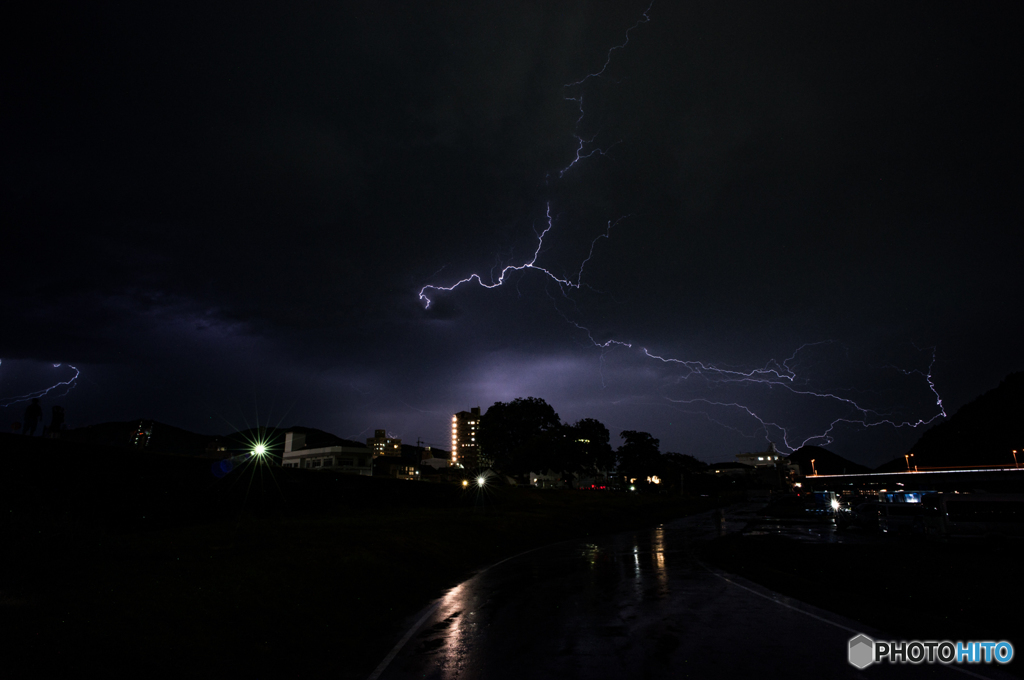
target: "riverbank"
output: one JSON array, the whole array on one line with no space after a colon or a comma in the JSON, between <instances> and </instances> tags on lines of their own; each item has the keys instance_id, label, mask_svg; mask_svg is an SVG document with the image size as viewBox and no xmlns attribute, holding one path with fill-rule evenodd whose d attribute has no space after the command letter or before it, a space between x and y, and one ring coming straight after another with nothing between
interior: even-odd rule
<instances>
[{"instance_id":1,"label":"riverbank","mask_svg":"<svg viewBox=\"0 0 1024 680\"><path fill-rule=\"evenodd\" d=\"M0 634L21 662L7 665L31 669L32 674L89 667L162 674L266 673L365 677L390 649L408 617L479 568L536 546L656 524L710 507L711 501L623 494L488 487L483 489L432 488L424 483L335 477L321 472L251 467L218 478L210 474L210 462L134 452L82 450L36 442L52 466L48 471L24 458L14 459L2 482L4 560L0 569L0 605L5 613Z\"/></svg>"},{"instance_id":2,"label":"riverbank","mask_svg":"<svg viewBox=\"0 0 1024 680\"><path fill-rule=\"evenodd\" d=\"M1018 613L1024 605L1024 592L1019 586L1020 545L1006 542L936 543L921 540L881 538L875 543L863 542L830 544L796 540L781 536L747 536L732 534L704 544L700 553L703 562L747 579L779 593L852 619L900 640L945 640L960 641L1007 640L1016 645L1024 641ZM1001 669L1024 677L1024 664L1016 660Z\"/></svg>"}]
</instances>

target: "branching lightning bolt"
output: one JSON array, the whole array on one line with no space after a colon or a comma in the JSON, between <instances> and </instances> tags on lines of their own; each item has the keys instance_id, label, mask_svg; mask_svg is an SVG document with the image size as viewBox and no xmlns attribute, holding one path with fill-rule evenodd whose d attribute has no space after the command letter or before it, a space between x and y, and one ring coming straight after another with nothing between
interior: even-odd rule
<instances>
[{"instance_id":1,"label":"branching lightning bolt","mask_svg":"<svg viewBox=\"0 0 1024 680\"><path fill-rule=\"evenodd\" d=\"M924 426L947 416L941 398L933 382L932 373L936 357L935 348L931 348L932 355L927 372L891 367L906 375L915 374L923 376L935 397L937 412L928 419L902 420L889 418L889 414L861 406L854 400L829 392L822 392L806 389L798 389L793 385L798 376L788 364L806 347L821 343L809 343L802 346L780 365L772 361L764 368L745 372L721 369L698 362L662 358L643 349L645 355L663 362L681 365L690 371L683 379L699 374L713 382L738 382L780 387L796 395L837 402L846 405L855 413L856 417L839 417L832 420L824 431L805 438L798 442L793 441L787 428L778 423L766 420L748 406L735 402L712 401L705 398L683 399L668 399L671 403L684 404L702 403L707 405L741 410L760 423L769 436L773 430L778 432L786 449L791 451L812 443L829 444L834 441L830 433L840 423L852 424L867 428L885 425L896 428Z\"/></svg>"},{"instance_id":2,"label":"branching lightning bolt","mask_svg":"<svg viewBox=\"0 0 1024 680\"><path fill-rule=\"evenodd\" d=\"M69 364L67 367L74 371L74 375L68 380L59 382L46 388L25 394L11 397L0 398L0 407L6 408L15 404L27 402L33 399L40 398L48 395L52 392L64 388L64 391L59 394L52 396L61 397L67 395L77 384L77 380L80 374L79 369ZM53 365L54 368L59 368L63 365L59 363Z\"/></svg>"},{"instance_id":3,"label":"branching lightning bolt","mask_svg":"<svg viewBox=\"0 0 1024 680\"><path fill-rule=\"evenodd\" d=\"M554 219L551 213L551 206L549 201L546 210L547 225L537 236L537 246L531 259L526 263L519 265L508 265L503 268L497 278L491 277L491 283L485 282L481 276L475 273L449 286L426 285L419 291L419 299L423 301L426 309L430 307L431 300L426 291L452 291L465 284L476 281L478 285L490 289L502 286L506 281L506 275L512 272L520 272L528 270L538 271L556 283L561 289L564 295L570 289L579 289L583 286L582 279L585 267L593 255L597 242L603 238L609 238L611 230L624 218L620 218L614 222L609 221L606 231L593 239L588 255L582 262L574 280L568 277L559 277L548 269L536 264L544 245L544 239L554 226Z\"/></svg>"},{"instance_id":4,"label":"branching lightning bolt","mask_svg":"<svg viewBox=\"0 0 1024 680\"><path fill-rule=\"evenodd\" d=\"M590 79L599 77L604 74L611 62L615 52L623 49L629 44L630 38L630 33L641 25L649 22L650 18L649 14L653 4L653 0L637 21L637 22L625 32L625 38L622 44L611 47L607 53L606 61L598 71L589 74L577 81L567 85L567 87L573 87L582 85Z\"/></svg>"},{"instance_id":5,"label":"branching lightning bolt","mask_svg":"<svg viewBox=\"0 0 1024 680\"><path fill-rule=\"evenodd\" d=\"M547 227L537 236L537 247L530 261L520 265L509 265L504 267L496 279L491 275L491 283L486 283L480 275L475 273L449 286L425 285L419 292L419 298L428 309L432 302L426 291L452 291L461 286L475 280L479 286L490 289L502 286L505 282L505 276L510 272L533 270L539 271L558 284L564 295L567 289L579 289L582 285L583 270L592 257L598 240L610 237L610 232L624 217L609 222L605 233L601 234L592 241L588 255L582 262L574 282L569 278L560 278L547 269L536 265L544 244L544 238L554 226L550 201L546 205ZM573 158L568 165L559 171L560 178L580 161L595 155L604 155L609 150L596 148L584 153L585 146L594 142L595 136L585 140L578 132L584 117L583 94L581 89L576 96L566 96L565 100L576 102L579 112L573 136L577 143ZM637 22L626 31L624 41L608 50L605 62L601 68L579 80L565 85L566 89L581 88L588 80L602 76L610 64L615 52L624 48L629 44L630 33L639 26L650 21L649 13L653 4L652 0ZM621 345L626 343L612 343Z\"/></svg>"},{"instance_id":6,"label":"branching lightning bolt","mask_svg":"<svg viewBox=\"0 0 1024 680\"><path fill-rule=\"evenodd\" d=\"M739 410L758 423L767 437L780 436L784 450L792 451L811 443L829 444L833 441L832 432L841 422L867 428L885 425L896 428L924 426L947 416L939 393L935 386L932 375L935 359L935 349L931 348L932 356L927 371L891 367L906 375L916 374L924 378L935 398L936 412L931 417L912 420L894 418L889 414L863 406L848 396L809 388L809 379L800 377L792 365L799 354L807 348L832 343L826 340L801 345L783 362L771 360L761 367L749 370L722 367L700 361L676 359L654 354L646 348L639 348L643 357L686 370L679 379L684 381L696 375L713 384L731 383L780 388L794 395L832 403L847 410L848 414L833 419L822 431L799 440L786 427L766 417L750 406L739 403L702 398L682 399L665 398L671 404L699 404L720 409ZM586 266L593 258L598 240L611 238L611 231L624 217L608 222L607 229L591 241L590 248L574 277L560 277L537 263L544 249L544 239L555 226L550 200L546 206L547 226L537 235L537 245L530 260L522 264L504 266L495 278L493 269L488 283L476 272L448 286L426 285L419 292L419 298L427 309L431 304L430 292L450 292L471 282L488 289L498 288L507 282L507 275L516 272L537 271L557 284L564 298L574 303L569 293L584 287L583 277ZM610 48L600 69L564 86L567 93L563 99L574 103L578 111L572 135L576 143L570 162L556 173L561 178L583 160L607 153L617 142L606 148L594 147L597 134L586 137L581 131L584 119L584 86L590 81L604 76L616 52L624 49L630 42L631 32L649 21L653 1L625 34L623 42ZM614 349L634 349L634 343L613 339L599 343L587 327L567 315L549 292L556 309L567 322L583 332L594 346L601 349L602 373L605 353ZM700 411L711 421L729 429L738 430Z\"/></svg>"},{"instance_id":7,"label":"branching lightning bolt","mask_svg":"<svg viewBox=\"0 0 1024 680\"><path fill-rule=\"evenodd\" d=\"M584 105L583 86L589 79L602 77L611 63L615 52L624 49L630 42L630 33L641 25L650 22L649 12L653 6L653 0L636 23L627 30L622 44L614 46L608 50L605 63L598 71L589 74L577 81L565 85L565 89L576 92L575 96L567 95L564 99L575 103L579 112L573 136L577 143L574 157L569 164L559 171L559 177L562 177L579 162L595 155L605 155L617 142L605 149L595 147L589 151L584 151L588 144L593 144L596 139L596 134L588 139L584 138L579 131L585 116Z\"/></svg>"}]
</instances>

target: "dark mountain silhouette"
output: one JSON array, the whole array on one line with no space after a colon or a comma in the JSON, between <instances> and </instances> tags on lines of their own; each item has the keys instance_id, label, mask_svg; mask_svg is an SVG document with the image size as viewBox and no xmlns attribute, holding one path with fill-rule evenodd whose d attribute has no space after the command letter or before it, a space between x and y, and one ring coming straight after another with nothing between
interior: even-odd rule
<instances>
[{"instance_id":1,"label":"dark mountain silhouette","mask_svg":"<svg viewBox=\"0 0 1024 680\"><path fill-rule=\"evenodd\" d=\"M141 422L152 432L146 439L144 446L136 447L159 453L170 453L184 455L203 455L210 440L215 438L210 435L202 435L160 422L140 419L124 422L111 422L70 429L61 432L60 439L71 442L111 448L126 448L133 447L132 441Z\"/></svg>"},{"instance_id":2,"label":"dark mountain silhouette","mask_svg":"<svg viewBox=\"0 0 1024 680\"><path fill-rule=\"evenodd\" d=\"M789 459L800 466L801 473L805 475L812 475L812 469L819 474L853 474L871 472L870 468L858 464L848 460L823 448L815 446L804 446L790 454ZM812 468L811 459L815 461Z\"/></svg>"},{"instance_id":3,"label":"dark mountain silhouette","mask_svg":"<svg viewBox=\"0 0 1024 680\"><path fill-rule=\"evenodd\" d=\"M284 428L253 428L223 435L205 435L192 432L157 421L135 420L124 422L110 422L67 430L61 433L62 440L95 446L118 448L136 448L157 453L224 458L251 451L256 441L267 444L271 453L279 457L284 447L285 433L290 432L305 434L304 448L316 448L334 446L365 447L365 443L348 440L318 429L299 426ZM143 442L133 443L141 421L150 432Z\"/></svg>"},{"instance_id":4,"label":"dark mountain silhouette","mask_svg":"<svg viewBox=\"0 0 1024 680\"><path fill-rule=\"evenodd\" d=\"M300 426L293 426L285 428L252 428L227 435L225 439L238 442L242 445L249 445L250 442L261 441L267 444L273 450L278 452L283 451L286 432L292 432L305 435L305 440L302 448L320 448L334 446L359 447L366 448L365 442L359 442L345 439L319 429Z\"/></svg>"},{"instance_id":5,"label":"dark mountain silhouette","mask_svg":"<svg viewBox=\"0 0 1024 680\"><path fill-rule=\"evenodd\" d=\"M1024 465L1024 426L1024 371L1009 375L996 387L961 408L949 419L927 430L908 453L915 454L909 463L920 467L941 467L1014 464L1012 450L1017 449L1019 461ZM879 467L877 471L899 471L907 469L907 461L902 456Z\"/></svg>"}]
</instances>

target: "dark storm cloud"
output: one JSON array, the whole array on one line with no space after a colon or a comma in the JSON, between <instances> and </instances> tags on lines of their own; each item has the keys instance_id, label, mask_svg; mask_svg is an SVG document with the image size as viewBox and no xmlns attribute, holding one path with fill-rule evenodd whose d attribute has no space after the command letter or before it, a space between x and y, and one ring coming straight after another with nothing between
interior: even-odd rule
<instances>
[{"instance_id":1,"label":"dark storm cloud","mask_svg":"<svg viewBox=\"0 0 1024 680\"><path fill-rule=\"evenodd\" d=\"M1020 185L1019 74L1010 22L1000 6L784 3L655 3L603 74L574 89L563 87L598 69L648 4L582 2L571 4L359 6L346 3L257 3L240 10L199 4L93 5L22 17L28 48L13 62L2 173L12 215L2 282L6 315L0 357L80 362L105 376L105 402L127 413L138 404L179 425L210 428L208 411L253 398L287 401L304 422L348 435L378 425L443 444L445 412L531 394L548 398L563 418L600 417L615 429L649 429L672 449L708 455L762 444L767 434L731 411L698 409L674 372L640 353L754 368L785 359L804 343L831 339L850 347L868 369L848 368L835 358L812 367L817 386L845 389L887 362L928 370L918 349L937 345L936 377L959 404L1021 366L1014 339L1019 328ZM423 285L448 286L476 271L487 281L533 257L549 204L554 223L535 264L574 281L589 254L580 290L561 288L537 270L509 274L503 288L432 292L429 310L416 297ZM857 385L860 397L889 390L888 410L907 402L930 418L917 381L904 396L883 376L879 384ZM558 176L576 153L575 132L607 151ZM851 456L868 439L839 428ZM577 131L578 110L565 97L582 95L587 113ZM706 386L703 397L744 397ZM795 423L816 407L793 405Z\"/></svg>"}]
</instances>

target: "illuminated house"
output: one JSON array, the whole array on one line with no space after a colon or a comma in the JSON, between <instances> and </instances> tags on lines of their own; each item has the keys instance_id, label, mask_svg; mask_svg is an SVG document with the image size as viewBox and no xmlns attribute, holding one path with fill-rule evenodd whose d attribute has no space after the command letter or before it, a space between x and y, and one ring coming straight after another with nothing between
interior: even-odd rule
<instances>
[{"instance_id":1,"label":"illuminated house","mask_svg":"<svg viewBox=\"0 0 1024 680\"><path fill-rule=\"evenodd\" d=\"M758 479L764 482L775 483L776 481L784 485L791 485L794 476L799 474L799 466L788 457L778 452L774 443L770 443L767 451L740 454L736 456L739 462L752 468Z\"/></svg>"},{"instance_id":2,"label":"illuminated house","mask_svg":"<svg viewBox=\"0 0 1024 680\"><path fill-rule=\"evenodd\" d=\"M296 432L287 432L285 436L285 446L282 458L282 467L330 470L344 473L371 476L373 460L372 449L360 446L347 446L339 445L316 448L305 448L305 434Z\"/></svg>"},{"instance_id":3,"label":"illuminated house","mask_svg":"<svg viewBox=\"0 0 1024 680\"><path fill-rule=\"evenodd\" d=\"M469 411L461 411L451 417L451 465L473 470L488 466L488 461L481 456L480 446L478 442L481 416L479 407L474 407Z\"/></svg>"},{"instance_id":4,"label":"illuminated house","mask_svg":"<svg viewBox=\"0 0 1024 680\"><path fill-rule=\"evenodd\" d=\"M374 458L381 456L401 456L401 439L388 437L385 430L381 429L376 429L374 437L366 440L368 448L372 449Z\"/></svg>"}]
</instances>

